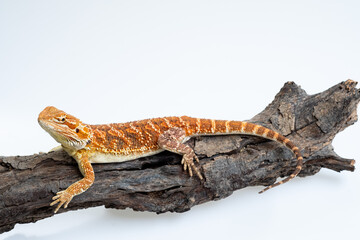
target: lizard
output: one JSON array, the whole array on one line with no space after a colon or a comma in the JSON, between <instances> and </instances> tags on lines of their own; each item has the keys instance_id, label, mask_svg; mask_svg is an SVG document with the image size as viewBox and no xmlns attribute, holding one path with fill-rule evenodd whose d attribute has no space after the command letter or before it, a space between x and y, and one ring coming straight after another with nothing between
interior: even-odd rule
<instances>
[{"instance_id":1,"label":"lizard","mask_svg":"<svg viewBox=\"0 0 360 240\"><path fill-rule=\"evenodd\" d=\"M129 122L98 125L85 124L77 118L52 106L48 106L39 114L38 119L40 126L54 138L69 155L75 159L84 178L70 185L67 189L57 192L49 206L57 205L54 214L62 207L66 208L74 196L84 193L94 182L95 174L91 163L108 163L130 161L142 157L153 155L166 150L182 155L183 170L188 172L191 177L194 171L200 180L204 179L199 169L193 161L200 162L194 151L186 142L191 137L207 135L218 135L241 134L258 136L275 141L284 145L294 153L297 159L297 164L295 169L288 177L265 188L258 193L263 193L269 189L287 182L297 176L302 168L303 158L298 147L286 137L268 128L250 122L193 118L187 116L155 118Z\"/></svg>"}]
</instances>

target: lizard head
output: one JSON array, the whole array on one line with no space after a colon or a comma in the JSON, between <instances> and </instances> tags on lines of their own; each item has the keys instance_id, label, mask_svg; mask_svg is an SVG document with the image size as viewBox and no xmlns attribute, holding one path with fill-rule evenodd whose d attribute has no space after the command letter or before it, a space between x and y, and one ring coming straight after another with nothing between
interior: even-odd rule
<instances>
[{"instance_id":1,"label":"lizard head","mask_svg":"<svg viewBox=\"0 0 360 240\"><path fill-rule=\"evenodd\" d=\"M38 121L41 127L51 135L54 139L65 147L71 149L78 150L86 147L86 145L91 143L91 139L92 133L89 127L78 119L72 115L68 114L63 111L51 106L47 107L39 114Z\"/></svg>"}]
</instances>

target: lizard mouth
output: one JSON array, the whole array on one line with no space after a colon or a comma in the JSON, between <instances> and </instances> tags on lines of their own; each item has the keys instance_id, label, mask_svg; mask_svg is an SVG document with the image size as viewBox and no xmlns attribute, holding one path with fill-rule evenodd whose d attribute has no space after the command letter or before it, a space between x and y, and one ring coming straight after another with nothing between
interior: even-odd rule
<instances>
[{"instance_id":1,"label":"lizard mouth","mask_svg":"<svg viewBox=\"0 0 360 240\"><path fill-rule=\"evenodd\" d=\"M40 120L38 121L41 127L60 143L63 143L64 140L69 141L75 141L77 140L74 135L69 129L65 129L64 127L60 127L56 124L49 121Z\"/></svg>"},{"instance_id":2,"label":"lizard mouth","mask_svg":"<svg viewBox=\"0 0 360 240\"><path fill-rule=\"evenodd\" d=\"M46 131L48 132L51 131L55 131L55 127L48 122L43 120L38 119L38 122L41 127Z\"/></svg>"},{"instance_id":3,"label":"lizard mouth","mask_svg":"<svg viewBox=\"0 0 360 240\"><path fill-rule=\"evenodd\" d=\"M70 146L72 146L78 149L79 148L83 148L80 146L84 146L84 144L82 140L77 138L76 134L71 131L70 129L65 129L69 126L63 127L49 121L42 120L38 120L40 126L47 132L58 142L63 145Z\"/></svg>"}]
</instances>

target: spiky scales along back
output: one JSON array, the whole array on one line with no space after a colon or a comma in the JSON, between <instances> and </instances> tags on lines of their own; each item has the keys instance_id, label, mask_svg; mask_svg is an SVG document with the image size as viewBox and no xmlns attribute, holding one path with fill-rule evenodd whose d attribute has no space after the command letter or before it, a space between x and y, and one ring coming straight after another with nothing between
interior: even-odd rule
<instances>
[{"instance_id":1,"label":"spiky scales along back","mask_svg":"<svg viewBox=\"0 0 360 240\"><path fill-rule=\"evenodd\" d=\"M92 147L98 151L102 151L110 153L127 154L156 150L159 148L157 142L160 135L171 128L178 127L184 129L188 137L203 135L236 134L243 134L260 136L269 139L279 142L295 152L296 156L300 156L299 150L291 141L280 134L272 130L256 124L246 122L238 121L218 120L194 118L183 116L181 117L172 117L156 118L117 124L95 125L87 125L93 132L92 143Z\"/></svg>"}]
</instances>

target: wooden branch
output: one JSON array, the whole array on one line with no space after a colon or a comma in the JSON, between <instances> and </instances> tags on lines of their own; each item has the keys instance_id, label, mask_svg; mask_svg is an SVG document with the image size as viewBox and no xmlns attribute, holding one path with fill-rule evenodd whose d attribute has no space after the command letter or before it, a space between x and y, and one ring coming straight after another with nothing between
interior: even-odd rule
<instances>
[{"instance_id":1,"label":"wooden branch","mask_svg":"<svg viewBox=\"0 0 360 240\"><path fill-rule=\"evenodd\" d=\"M108 208L124 209L128 207L138 211L167 212L185 212L195 205L229 196L235 190L250 186L271 184L279 177L288 176L294 169L296 161L291 151L277 143L256 137L255 136L233 136L198 137L189 141L199 157L205 179L204 183L195 177L191 178L181 169L181 156L168 152L128 162L108 164L93 164L96 175L95 184L86 192L74 198L67 209L59 209L62 212L103 205ZM331 144L336 134L357 121L356 109L360 98L360 91L354 87L357 83L349 79L319 94L309 95L293 82L287 82L267 108L249 121L263 125L281 133L289 138L301 149L305 164L300 176L308 176L316 174L323 167L335 170L339 172L343 170L354 171L354 160L342 158L335 153ZM55 193L65 188L82 177L75 161L62 151L24 156L0 157L0 233L11 230L15 224L33 222L53 215L54 207L48 206Z\"/></svg>"}]
</instances>

